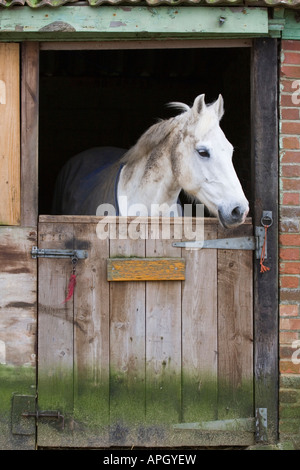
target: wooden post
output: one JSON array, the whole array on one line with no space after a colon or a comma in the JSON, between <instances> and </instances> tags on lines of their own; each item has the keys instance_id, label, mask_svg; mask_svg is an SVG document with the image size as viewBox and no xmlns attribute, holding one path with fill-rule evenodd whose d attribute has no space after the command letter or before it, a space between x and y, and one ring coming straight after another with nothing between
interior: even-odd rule
<instances>
[{"instance_id":1,"label":"wooden post","mask_svg":"<svg viewBox=\"0 0 300 470\"><path fill-rule=\"evenodd\" d=\"M278 55L276 39L263 38L254 40L252 59L252 159L253 170L252 179L254 183L253 196L254 220L255 226L261 226L262 211L272 211L273 217L273 224L268 231L267 242L267 256L266 264L271 270L265 273L260 273L260 265L258 261L254 263L254 300L255 356L254 360L255 374L255 391L256 409L265 408L267 412L267 436L257 435L257 441L276 441L278 437L278 212L278 123L277 110L278 102L277 98L278 88L277 61Z\"/></svg>"},{"instance_id":2,"label":"wooden post","mask_svg":"<svg viewBox=\"0 0 300 470\"><path fill-rule=\"evenodd\" d=\"M0 225L18 225L20 222L20 114L19 110L20 106L19 77L19 44L0 44L0 133L1 137L0 142Z\"/></svg>"},{"instance_id":3,"label":"wooden post","mask_svg":"<svg viewBox=\"0 0 300 470\"><path fill-rule=\"evenodd\" d=\"M39 83L39 43L29 42L22 43L22 73L21 80L22 86L21 90L22 94L21 105L22 130L21 171L21 224L24 226L36 226L38 213L38 109L39 97L38 93Z\"/></svg>"}]
</instances>

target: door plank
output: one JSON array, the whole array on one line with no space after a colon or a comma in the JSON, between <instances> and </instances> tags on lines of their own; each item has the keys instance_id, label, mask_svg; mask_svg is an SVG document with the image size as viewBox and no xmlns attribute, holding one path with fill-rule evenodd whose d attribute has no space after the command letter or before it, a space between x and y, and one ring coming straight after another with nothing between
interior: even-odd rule
<instances>
[{"instance_id":1,"label":"door plank","mask_svg":"<svg viewBox=\"0 0 300 470\"><path fill-rule=\"evenodd\" d=\"M57 446L72 445L73 411L73 358L74 354L73 345L73 300L63 304L67 294L67 289L71 268L71 262L67 259L53 259L39 258L38 263L39 290L38 299L39 314L38 319L38 372L39 410L58 410L65 418L65 431L61 433L61 422L54 423L50 420L43 419L39 421L38 432L38 442L40 446L49 445L49 436L51 435L51 446ZM73 247L73 224L39 224L39 248L67 248Z\"/></svg>"},{"instance_id":2,"label":"door plank","mask_svg":"<svg viewBox=\"0 0 300 470\"><path fill-rule=\"evenodd\" d=\"M182 250L182 255L186 260L186 279L183 283L182 302L182 328L183 406L183 422L204 421L216 419L217 413L217 377L218 373L217 314L217 249L212 249L198 250ZM204 235L205 239L217 238L217 226L205 223L205 230Z\"/></svg>"},{"instance_id":3,"label":"door plank","mask_svg":"<svg viewBox=\"0 0 300 470\"><path fill-rule=\"evenodd\" d=\"M0 191L1 195L0 202L0 225L20 225L20 104L19 69L19 44L14 44L4 43L0 45L0 133L1 137L0 142Z\"/></svg>"},{"instance_id":4,"label":"door plank","mask_svg":"<svg viewBox=\"0 0 300 470\"><path fill-rule=\"evenodd\" d=\"M21 84L22 88L21 117L22 124L21 133L21 157L22 161L21 166L21 223L23 226L36 225L38 217L38 138L39 116L39 43L27 41L22 43L22 67Z\"/></svg>"},{"instance_id":5,"label":"door plank","mask_svg":"<svg viewBox=\"0 0 300 470\"><path fill-rule=\"evenodd\" d=\"M106 261L109 255L109 240L99 240L96 236L96 224L85 224L75 223L74 228L74 249L84 249L88 251L88 258L84 260L79 260L76 269L77 282L74 294L74 420L87 429L83 434L80 428L76 436L76 444L84 446L100 446L108 445L109 403L109 286L106 280Z\"/></svg>"},{"instance_id":6,"label":"door plank","mask_svg":"<svg viewBox=\"0 0 300 470\"><path fill-rule=\"evenodd\" d=\"M177 423L181 418L181 281L166 281L162 282L155 281L146 283L146 382L146 422L163 426L169 423ZM172 257L181 255L181 250L172 246L172 242L176 240L176 225L170 225L170 239L163 239L163 233L164 227L160 224L156 225L152 224L149 238L146 242L146 257ZM157 427L156 435L152 435L153 444L161 445L162 437L159 433L159 427ZM158 238L151 239L152 233L159 234Z\"/></svg>"},{"instance_id":7,"label":"door plank","mask_svg":"<svg viewBox=\"0 0 300 470\"><path fill-rule=\"evenodd\" d=\"M252 279L252 263L253 255L252 251L232 250L218 250L218 321L219 365L219 418L223 418L253 416L253 318ZM230 236L243 236L252 235L252 227L245 225L230 231ZM219 228L219 238L224 238L229 232Z\"/></svg>"},{"instance_id":8,"label":"door plank","mask_svg":"<svg viewBox=\"0 0 300 470\"><path fill-rule=\"evenodd\" d=\"M129 445L135 440L140 426L144 421L145 417L145 283L141 281L133 282L123 281L125 282L110 283L110 417L110 441L112 445ZM135 229L133 222L129 225L121 219L119 226L123 239L110 239L110 257L126 256L145 257L145 240L141 239L135 240L129 237L128 231Z\"/></svg>"}]
</instances>

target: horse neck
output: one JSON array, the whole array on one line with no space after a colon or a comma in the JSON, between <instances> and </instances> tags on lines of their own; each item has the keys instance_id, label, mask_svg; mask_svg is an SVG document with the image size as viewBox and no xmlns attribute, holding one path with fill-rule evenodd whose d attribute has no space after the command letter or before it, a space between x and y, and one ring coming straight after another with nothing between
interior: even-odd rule
<instances>
[{"instance_id":1,"label":"horse neck","mask_svg":"<svg viewBox=\"0 0 300 470\"><path fill-rule=\"evenodd\" d=\"M156 149L144 154L140 158L136 159L132 162L127 162L121 172L118 190L118 197L122 196L126 196L127 200L127 209L136 204L141 204L145 207L146 211L143 215L160 215L153 212L153 206L151 204L161 205L165 204L170 207L177 203L178 197L181 189L179 185L175 182L172 169L170 154L167 149L169 145L158 145ZM119 211L122 215L126 211L122 209L122 204ZM136 215L130 212L126 215Z\"/></svg>"}]
</instances>

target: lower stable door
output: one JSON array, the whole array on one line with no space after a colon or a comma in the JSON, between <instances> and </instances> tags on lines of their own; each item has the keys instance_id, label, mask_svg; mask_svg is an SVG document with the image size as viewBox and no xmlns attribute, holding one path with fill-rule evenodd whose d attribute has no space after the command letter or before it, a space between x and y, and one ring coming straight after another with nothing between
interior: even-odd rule
<instances>
[{"instance_id":1,"label":"lower stable door","mask_svg":"<svg viewBox=\"0 0 300 470\"><path fill-rule=\"evenodd\" d=\"M95 217L54 217L41 216L39 226L39 248L68 252L76 250L80 258L72 264L72 257L39 258L38 410L38 445L45 447L173 446L248 445L254 441L252 339L252 252L243 250L203 249L187 249L173 244L185 240L182 218L164 227L160 219L154 223L148 219L140 223L120 218L110 223ZM205 239L225 238L216 220L208 219L204 227ZM252 225L248 223L230 233L230 237L252 235ZM77 277L73 293L68 286L72 273ZM70 292L70 299L64 302Z\"/></svg>"}]
</instances>

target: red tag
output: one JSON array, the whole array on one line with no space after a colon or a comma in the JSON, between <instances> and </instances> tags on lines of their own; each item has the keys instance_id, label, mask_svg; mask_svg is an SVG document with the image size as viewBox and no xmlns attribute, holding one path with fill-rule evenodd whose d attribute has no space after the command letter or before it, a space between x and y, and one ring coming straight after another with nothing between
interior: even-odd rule
<instances>
[{"instance_id":1,"label":"red tag","mask_svg":"<svg viewBox=\"0 0 300 470\"><path fill-rule=\"evenodd\" d=\"M76 283L76 275L74 274L73 273L70 277L68 287L68 294L65 300L64 300L63 304L70 300L72 298L74 291L74 290Z\"/></svg>"}]
</instances>

